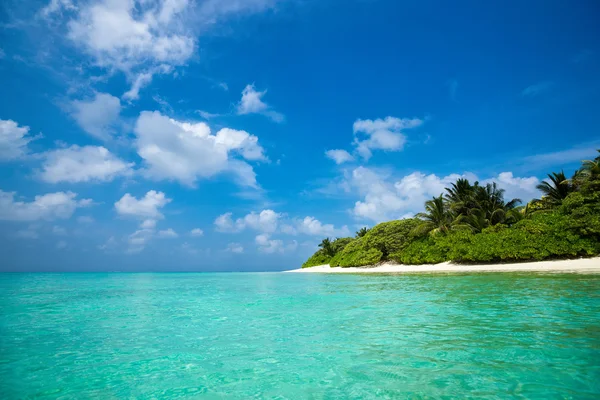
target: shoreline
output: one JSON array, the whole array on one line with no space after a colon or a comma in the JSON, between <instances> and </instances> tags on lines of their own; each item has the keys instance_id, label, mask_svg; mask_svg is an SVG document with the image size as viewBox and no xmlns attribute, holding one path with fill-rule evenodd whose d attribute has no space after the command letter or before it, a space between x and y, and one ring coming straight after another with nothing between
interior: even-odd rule
<instances>
[{"instance_id":1,"label":"shoreline","mask_svg":"<svg viewBox=\"0 0 600 400\"><path fill-rule=\"evenodd\" d=\"M600 274L600 257L584 258L568 260L559 260L513 263L477 264L459 264L448 262L437 264L407 265L390 262L375 266L353 267L344 268L338 267L331 267L328 265L323 265L307 268L282 271L286 273L359 273L363 274L376 273L404 274L409 273L460 273L483 272L538 272L563 273Z\"/></svg>"}]
</instances>

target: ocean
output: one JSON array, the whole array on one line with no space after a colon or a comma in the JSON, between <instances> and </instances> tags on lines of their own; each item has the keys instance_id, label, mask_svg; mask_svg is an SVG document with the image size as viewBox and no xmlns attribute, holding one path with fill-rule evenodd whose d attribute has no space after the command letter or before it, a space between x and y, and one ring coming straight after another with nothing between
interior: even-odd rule
<instances>
[{"instance_id":1,"label":"ocean","mask_svg":"<svg viewBox=\"0 0 600 400\"><path fill-rule=\"evenodd\" d=\"M151 399L201 398L228 399L359 399L382 398L415 399L600 399L600 275L485 274L423 275L333 275L266 273L100 273L58 274L0 274L0 399L123 399L128 398Z\"/></svg>"}]
</instances>

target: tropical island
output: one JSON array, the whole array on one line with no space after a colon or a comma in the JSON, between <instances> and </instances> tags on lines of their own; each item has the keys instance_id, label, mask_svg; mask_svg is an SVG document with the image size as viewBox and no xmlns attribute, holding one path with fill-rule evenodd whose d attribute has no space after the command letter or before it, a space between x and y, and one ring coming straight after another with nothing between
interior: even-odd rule
<instances>
[{"instance_id":1,"label":"tropical island","mask_svg":"<svg viewBox=\"0 0 600 400\"><path fill-rule=\"evenodd\" d=\"M521 199L505 199L503 190L494 182L483 185L478 182L471 183L466 179L459 179L438 196L425 203L425 211L412 218L383 222L369 229L363 228L352 238L323 239L318 250L302 265L303 269L320 266L351 268L380 265L386 263L414 266L450 262L457 264L482 264L560 260L598 256L600 252L600 155L593 160L586 160L570 179L562 172L552 172L538 187L543 196L521 206ZM598 259L588 260L587 265L600 266Z\"/></svg>"}]
</instances>

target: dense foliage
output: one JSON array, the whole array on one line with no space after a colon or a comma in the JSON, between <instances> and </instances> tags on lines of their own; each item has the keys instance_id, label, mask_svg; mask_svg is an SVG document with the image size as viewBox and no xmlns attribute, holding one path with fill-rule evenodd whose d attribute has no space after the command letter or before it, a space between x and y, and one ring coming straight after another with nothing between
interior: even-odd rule
<instances>
[{"instance_id":1,"label":"dense foliage","mask_svg":"<svg viewBox=\"0 0 600 400\"><path fill-rule=\"evenodd\" d=\"M543 194L542 199L537 199L519 208L520 199L504 200L504 190L497 187L496 183L481 185L477 182L471 184L467 179L459 179L441 194L426 202L424 211L415 218L391 221L379 224L369 230L361 229L355 238L326 239L321 243L320 248L302 267L308 267L328 263L332 266L350 267L376 264L385 261L394 261L405 264L439 263L444 261L473 262L524 261L599 255L600 251L600 156L593 160L584 161L582 167L568 180L563 172L548 174L548 180L541 183L538 188Z\"/></svg>"}]
</instances>

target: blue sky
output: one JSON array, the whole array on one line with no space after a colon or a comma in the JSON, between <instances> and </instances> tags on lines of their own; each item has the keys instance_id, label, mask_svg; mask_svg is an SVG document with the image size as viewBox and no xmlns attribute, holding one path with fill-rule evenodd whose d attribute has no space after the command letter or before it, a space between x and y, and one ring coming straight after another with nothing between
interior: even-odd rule
<instances>
[{"instance_id":1,"label":"blue sky","mask_svg":"<svg viewBox=\"0 0 600 400\"><path fill-rule=\"evenodd\" d=\"M343 236L385 220L415 215L429 199L458 177L499 182L509 196L528 200L538 196L535 186L552 170L572 173L582 159L591 158L600 144L597 116L600 111L600 7L596 1L460 2L359 0L285 0L7 1L0 6L0 243L3 255L0 270L23 271L163 271L282 270L299 266L322 238Z\"/></svg>"}]
</instances>

